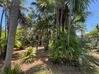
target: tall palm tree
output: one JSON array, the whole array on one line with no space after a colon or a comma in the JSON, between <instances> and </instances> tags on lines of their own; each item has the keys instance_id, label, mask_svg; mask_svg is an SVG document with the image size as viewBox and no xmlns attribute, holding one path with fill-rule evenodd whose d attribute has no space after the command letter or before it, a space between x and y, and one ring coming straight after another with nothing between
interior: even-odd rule
<instances>
[{"instance_id":1,"label":"tall palm tree","mask_svg":"<svg viewBox=\"0 0 99 74\"><path fill-rule=\"evenodd\" d=\"M8 27L8 36L7 40L8 38L7 47L6 56L4 66L4 68L8 68L11 67L11 61L12 57L13 49L15 43L15 39L16 31L18 23L24 24L28 24L26 19L24 15L22 14L21 9L22 8L23 8L21 5L21 1L19 0L10 0L12 1L6 0L9 1L8 4L7 8L8 16L8 25L7 23Z\"/></svg>"},{"instance_id":2,"label":"tall palm tree","mask_svg":"<svg viewBox=\"0 0 99 74\"><path fill-rule=\"evenodd\" d=\"M73 24L72 23L76 16L80 14L82 14L82 12L86 10L89 5L91 1L95 1L93 0L55 0L56 4L56 16L57 22L56 20L57 24L61 25L63 29L66 27L68 32L68 39L67 37L68 41L68 45L69 47L69 42L70 30Z\"/></svg>"},{"instance_id":3,"label":"tall palm tree","mask_svg":"<svg viewBox=\"0 0 99 74\"><path fill-rule=\"evenodd\" d=\"M10 33L9 30L10 30L11 21L10 21L13 13L13 16L16 15L15 17L17 18L17 20L20 20L20 22L26 24L26 18L22 14L21 10L23 7L22 6L19 6L20 10L16 9L18 7L16 6L16 8L15 8L15 6L13 5L13 2L16 2L12 0L0 0L0 7L2 7L4 9L4 12L5 12L5 19L6 19L6 24L5 27L7 26L7 33L8 33L8 35L7 36L9 36L9 34ZM9 42L9 37L5 38L8 39L8 42ZM17 11L17 13L14 13L15 11ZM16 19L13 19L14 17L12 18L13 20L12 21ZM7 45L7 47L10 46L8 45L9 43ZM3 52L2 54L6 55ZM20 3L24 0L21 0L21 2ZM3 51L6 52L6 50ZM18 5L17 3L16 5ZM2 15L2 17L4 16ZM15 14L18 14L18 15ZM12 23L14 24L13 22ZM6 35L6 32L5 35ZM20 5L20 4L19 5ZM14 10L13 10L14 9ZM16 10L15 10L16 9ZM18 11L17 10L18 10ZM16 16L17 16L17 17ZM17 17L18 17L18 18ZM2 20L1 20L2 21ZM11 26L12 27L12 26ZM6 29L6 28L5 28ZM12 37L11 37L12 38ZM13 45L12 45L13 46ZM7 49L8 49L8 48ZM7 55L7 54L6 54ZM7 57L6 57L7 58ZM11 61L11 60L10 60Z\"/></svg>"},{"instance_id":4,"label":"tall palm tree","mask_svg":"<svg viewBox=\"0 0 99 74\"><path fill-rule=\"evenodd\" d=\"M9 12L9 29L8 40L7 47L6 58L5 59L4 68L9 68L11 65L11 61L13 49L15 41L15 36L18 23L18 18L20 6L20 1L18 0L12 0L10 5Z\"/></svg>"}]
</instances>

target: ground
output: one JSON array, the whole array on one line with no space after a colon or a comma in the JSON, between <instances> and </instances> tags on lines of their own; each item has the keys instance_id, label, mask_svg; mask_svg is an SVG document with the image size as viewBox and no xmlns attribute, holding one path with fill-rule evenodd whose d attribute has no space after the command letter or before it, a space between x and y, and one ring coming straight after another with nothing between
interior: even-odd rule
<instances>
[{"instance_id":1,"label":"ground","mask_svg":"<svg viewBox=\"0 0 99 74\"><path fill-rule=\"evenodd\" d=\"M71 65L57 64L53 64L53 63L49 61L48 54L44 51L43 47L39 47L39 49L37 51L37 56L35 60L31 63L27 64L25 63L21 63L21 59L16 57L20 56L19 55L26 51L27 50L24 50L14 51L12 61L12 65L19 64L20 64L22 70L24 74L87 74L83 71L81 71L79 67L69 66ZM91 58L97 61L93 61L97 64L97 68L99 66L99 62L96 60L99 60L99 53L98 53L93 52L89 54L94 58ZM2 62L3 62L1 59L0 64L1 62L0 66L2 67ZM97 72L96 74L98 74Z\"/></svg>"}]
</instances>

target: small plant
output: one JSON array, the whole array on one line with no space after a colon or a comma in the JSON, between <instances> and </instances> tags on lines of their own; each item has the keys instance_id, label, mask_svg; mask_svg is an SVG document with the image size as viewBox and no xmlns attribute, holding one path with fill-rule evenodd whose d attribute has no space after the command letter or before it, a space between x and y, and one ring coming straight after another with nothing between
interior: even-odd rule
<instances>
[{"instance_id":1,"label":"small plant","mask_svg":"<svg viewBox=\"0 0 99 74\"><path fill-rule=\"evenodd\" d=\"M21 74L22 71L20 65L18 64L16 64L14 68L12 70L13 74Z\"/></svg>"},{"instance_id":2,"label":"small plant","mask_svg":"<svg viewBox=\"0 0 99 74\"><path fill-rule=\"evenodd\" d=\"M17 63L13 69L12 70L10 66L10 68L5 68L4 70L4 74L22 74L22 72L21 68Z\"/></svg>"},{"instance_id":3,"label":"small plant","mask_svg":"<svg viewBox=\"0 0 99 74\"><path fill-rule=\"evenodd\" d=\"M36 56L36 48L34 48L30 46L31 47L27 47L26 49L27 51L23 53L22 58L22 62L29 63L31 63L34 59Z\"/></svg>"}]
</instances>

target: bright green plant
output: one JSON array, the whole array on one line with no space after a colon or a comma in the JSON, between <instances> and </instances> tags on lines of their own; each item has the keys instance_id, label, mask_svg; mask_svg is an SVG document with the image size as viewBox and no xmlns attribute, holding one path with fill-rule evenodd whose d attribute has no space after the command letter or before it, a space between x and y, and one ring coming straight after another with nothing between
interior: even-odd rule
<instances>
[{"instance_id":1,"label":"bright green plant","mask_svg":"<svg viewBox=\"0 0 99 74\"><path fill-rule=\"evenodd\" d=\"M23 53L22 57L22 61L26 63L31 63L34 59L36 56L36 48L34 48L30 46L31 47L27 47L26 49L27 51Z\"/></svg>"}]
</instances>

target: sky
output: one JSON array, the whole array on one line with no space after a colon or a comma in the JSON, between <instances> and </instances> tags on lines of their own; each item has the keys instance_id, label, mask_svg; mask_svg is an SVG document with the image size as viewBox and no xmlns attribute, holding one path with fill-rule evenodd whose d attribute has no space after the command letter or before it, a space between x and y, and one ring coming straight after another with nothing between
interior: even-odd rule
<instances>
[{"instance_id":1,"label":"sky","mask_svg":"<svg viewBox=\"0 0 99 74\"><path fill-rule=\"evenodd\" d=\"M86 31L89 32L93 30L98 23L99 25L99 0L97 0L93 3L91 3L88 9L89 13L90 11L91 13L87 18L85 23L86 25ZM25 0L25 4L24 5L25 7L29 7L30 3L34 0ZM2 13L2 8L0 8L0 18ZM3 25L5 25L5 19L4 21L5 17L3 20Z\"/></svg>"},{"instance_id":2,"label":"sky","mask_svg":"<svg viewBox=\"0 0 99 74\"><path fill-rule=\"evenodd\" d=\"M88 11L92 13L88 16L88 17L85 23L86 25L87 30L88 32L93 30L98 23L99 25L99 0L98 0L93 3L91 3L89 8Z\"/></svg>"}]
</instances>

